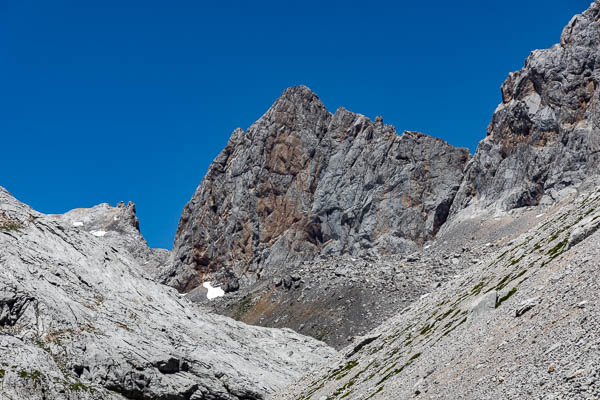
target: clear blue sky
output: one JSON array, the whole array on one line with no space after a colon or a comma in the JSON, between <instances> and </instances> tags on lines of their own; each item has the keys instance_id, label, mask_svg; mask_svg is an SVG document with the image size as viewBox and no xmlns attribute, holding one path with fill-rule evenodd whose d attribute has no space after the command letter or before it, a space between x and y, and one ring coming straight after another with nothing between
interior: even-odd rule
<instances>
[{"instance_id":1,"label":"clear blue sky","mask_svg":"<svg viewBox=\"0 0 600 400\"><path fill-rule=\"evenodd\" d=\"M151 246L170 248L181 211L201 181L211 160L219 153L236 127L246 128L262 115L286 87L304 83L317 93L331 112L340 105L373 118L382 114L385 122L395 125L398 131L418 130L474 151L501 97L499 87L509 72L521 68L531 49L549 47L558 41L562 29L574 14L584 11L591 0L415 1L125 1L0 0L0 130L2 137L0 183L18 198L45 213L61 213L73 208L130 200L136 202L142 231Z\"/></svg>"}]
</instances>

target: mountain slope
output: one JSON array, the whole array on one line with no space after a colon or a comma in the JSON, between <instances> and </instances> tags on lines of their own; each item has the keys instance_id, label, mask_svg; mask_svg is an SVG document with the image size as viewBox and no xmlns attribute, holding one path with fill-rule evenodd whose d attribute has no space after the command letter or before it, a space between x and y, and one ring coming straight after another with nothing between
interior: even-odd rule
<instances>
[{"instance_id":1,"label":"mountain slope","mask_svg":"<svg viewBox=\"0 0 600 400\"><path fill-rule=\"evenodd\" d=\"M600 190L595 189L575 199L571 197L548 212L535 228L506 244L426 297L418 301L365 337L357 340L338 355L337 362L329 363L271 399L413 399L496 399L503 398L538 399L596 399L600 391L600 342L597 333L600 328L600 305L597 300L600 285L597 280L600 249Z\"/></svg>"},{"instance_id":2,"label":"mountain slope","mask_svg":"<svg viewBox=\"0 0 600 400\"><path fill-rule=\"evenodd\" d=\"M92 209L75 211L62 216L41 215L15 199L0 187L0 348L0 394L11 399L259 399L281 387L333 354L333 350L321 343L290 331L252 327L212 314L182 298L174 289L153 282L145 268L138 264L138 255L131 254L127 248L133 242L115 239L119 232L131 228L132 211L123 206L114 208L103 205ZM116 231L103 234L85 232L95 224ZM104 223L119 216L124 217L115 225Z\"/></svg>"}]
</instances>

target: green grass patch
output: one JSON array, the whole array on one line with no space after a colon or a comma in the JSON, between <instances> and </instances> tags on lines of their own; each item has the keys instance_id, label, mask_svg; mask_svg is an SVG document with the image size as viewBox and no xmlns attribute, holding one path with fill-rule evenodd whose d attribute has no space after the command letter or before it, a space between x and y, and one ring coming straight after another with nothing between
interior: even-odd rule
<instances>
[{"instance_id":1,"label":"green grass patch","mask_svg":"<svg viewBox=\"0 0 600 400\"><path fill-rule=\"evenodd\" d=\"M507 300L511 297L517 292L517 288L515 287L499 299L498 300L495 307L496 308L500 307L500 306L503 302Z\"/></svg>"},{"instance_id":2,"label":"green grass patch","mask_svg":"<svg viewBox=\"0 0 600 400\"><path fill-rule=\"evenodd\" d=\"M476 285L472 288L471 293L473 295L479 295L485 285L485 283L486 282L482 281Z\"/></svg>"},{"instance_id":3,"label":"green grass patch","mask_svg":"<svg viewBox=\"0 0 600 400\"><path fill-rule=\"evenodd\" d=\"M389 372L388 371L392 368L388 368L384 373L384 375L387 371L387 373L376 385L376 386L380 385L388 379L393 376L401 372L418 358L421 356L421 353L417 353L412 356L411 357L404 365ZM392 367L396 365L396 363L391 366Z\"/></svg>"},{"instance_id":4,"label":"green grass patch","mask_svg":"<svg viewBox=\"0 0 600 400\"><path fill-rule=\"evenodd\" d=\"M547 254L551 256L551 260L557 257L564 252L564 249L568 242L568 239L565 239L559 243L551 249L549 250Z\"/></svg>"},{"instance_id":5,"label":"green grass patch","mask_svg":"<svg viewBox=\"0 0 600 400\"><path fill-rule=\"evenodd\" d=\"M383 385L379 387L375 392L368 396L365 400L368 400L372 398L384 389L384 386Z\"/></svg>"},{"instance_id":6,"label":"green grass patch","mask_svg":"<svg viewBox=\"0 0 600 400\"><path fill-rule=\"evenodd\" d=\"M80 382L76 382L69 385L70 390L75 392L84 391L88 392L93 393L97 390L84 384Z\"/></svg>"},{"instance_id":7,"label":"green grass patch","mask_svg":"<svg viewBox=\"0 0 600 400\"><path fill-rule=\"evenodd\" d=\"M429 333L431 333L431 331L434 327L437 322L437 321L438 320L434 321L430 324L426 325L425 327L421 329L420 334L422 335L426 335Z\"/></svg>"},{"instance_id":8,"label":"green grass patch","mask_svg":"<svg viewBox=\"0 0 600 400\"><path fill-rule=\"evenodd\" d=\"M440 336L443 337L450 334L450 333L458 327L465 322L466 322L468 317L465 316L458 324L447 330Z\"/></svg>"},{"instance_id":9,"label":"green grass patch","mask_svg":"<svg viewBox=\"0 0 600 400\"><path fill-rule=\"evenodd\" d=\"M351 361L350 361L346 364L339 367L330 374L327 380L330 380L334 378L337 380L341 379L349 373L352 369L358 365L358 361L353 360Z\"/></svg>"}]
</instances>

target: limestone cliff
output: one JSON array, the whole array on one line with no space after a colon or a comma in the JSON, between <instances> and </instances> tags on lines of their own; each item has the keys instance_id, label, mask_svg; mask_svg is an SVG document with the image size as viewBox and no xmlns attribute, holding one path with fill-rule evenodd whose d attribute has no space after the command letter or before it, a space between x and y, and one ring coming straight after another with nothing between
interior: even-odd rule
<instances>
[{"instance_id":1,"label":"limestone cliff","mask_svg":"<svg viewBox=\"0 0 600 400\"><path fill-rule=\"evenodd\" d=\"M398 135L392 126L384 124L379 116L375 121L340 108L333 114L328 112L318 97L305 86L287 89L268 111L245 132L239 129L234 132L226 147L211 165L205 178L184 210L178 228L173 249L174 265L165 281L183 292L199 286L204 277L217 275L233 289L238 278L251 282L283 263L314 258L318 255L361 255L369 252L394 253L405 251L431 238L445 221L463 176L463 169L470 157L467 149L457 149L440 140L415 132Z\"/></svg>"}]
</instances>

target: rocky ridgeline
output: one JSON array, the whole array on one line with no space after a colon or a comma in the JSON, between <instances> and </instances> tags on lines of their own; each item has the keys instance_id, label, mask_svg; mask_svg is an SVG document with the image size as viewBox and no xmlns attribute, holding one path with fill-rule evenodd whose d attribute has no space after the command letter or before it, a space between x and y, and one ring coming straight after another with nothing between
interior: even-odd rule
<instances>
[{"instance_id":1,"label":"rocky ridgeline","mask_svg":"<svg viewBox=\"0 0 600 400\"><path fill-rule=\"evenodd\" d=\"M390 320L338 353L337 361L326 365L272 398L301 400L318 399L440 399L455 398L478 399L597 399L600 393L600 339L597 334L599 330L600 304L597 300L600 284L596 278L600 252L600 190L594 190L575 199L569 198L540 217L536 226L487 255L477 264L461 271L457 277L447 282L428 296L417 301Z\"/></svg>"},{"instance_id":2,"label":"rocky ridgeline","mask_svg":"<svg viewBox=\"0 0 600 400\"><path fill-rule=\"evenodd\" d=\"M321 343L290 331L251 327L225 317L214 315L182 298L175 289L153 282L139 261L142 250L130 252L128 247L135 242L137 226L132 207L103 205L86 210L76 210L59 217L43 215L22 204L0 187L0 362L0 397L11 399L252 399L260 399L287 384L333 354L333 350Z\"/></svg>"},{"instance_id":3,"label":"rocky ridgeline","mask_svg":"<svg viewBox=\"0 0 600 400\"><path fill-rule=\"evenodd\" d=\"M511 73L502 86L502 102L495 111L485 139L480 143L476 153L467 169L466 175L452 208L454 214L469 205L477 205L484 208L493 205L505 210L520 207L541 204L550 204L572 193L574 187L582 182L586 176L599 173L600 159L599 91L598 86L600 75L596 68L600 59L600 6L596 0L584 14L575 16L564 30L560 42L550 49L533 51L520 71Z\"/></svg>"},{"instance_id":4,"label":"rocky ridgeline","mask_svg":"<svg viewBox=\"0 0 600 400\"><path fill-rule=\"evenodd\" d=\"M440 140L415 132L406 132L400 137L392 126L384 125L381 118L372 121L364 116L340 108L333 114L329 113L316 95L303 85L286 90L268 111L245 132L239 129L234 132L224 150L211 165L206 176L182 214L173 249L173 267L162 276L163 281L185 292L201 285L203 280L215 279L226 284L226 292L255 282L275 268L293 262L310 260L319 255L333 256L346 254L354 256L386 254L410 251L433 237L445 221L463 176L463 169L470 156L466 149L457 149Z\"/></svg>"}]
</instances>

